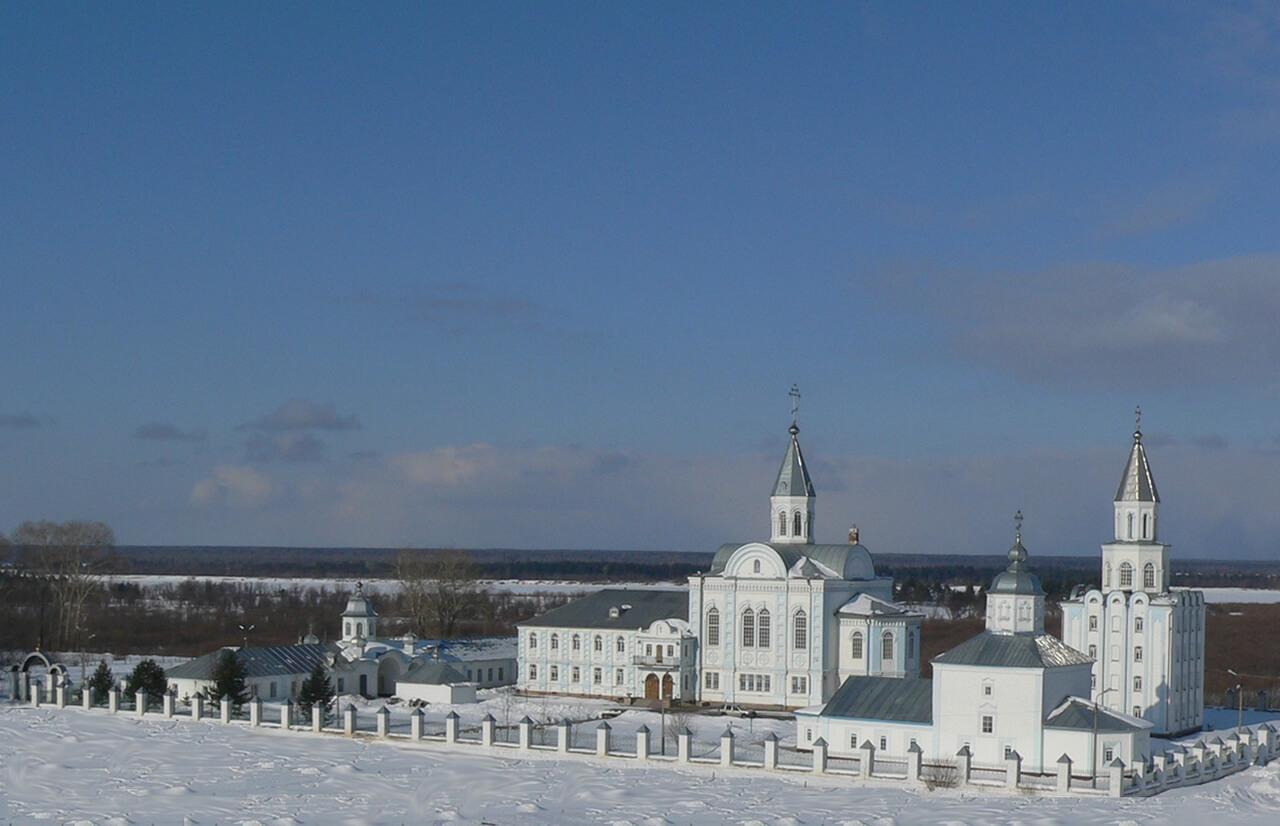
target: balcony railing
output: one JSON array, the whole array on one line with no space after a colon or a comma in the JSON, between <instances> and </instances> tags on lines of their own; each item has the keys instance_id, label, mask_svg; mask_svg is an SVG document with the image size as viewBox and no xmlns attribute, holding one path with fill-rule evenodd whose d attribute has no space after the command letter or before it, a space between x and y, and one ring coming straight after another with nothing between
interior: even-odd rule
<instances>
[{"instance_id":1,"label":"balcony railing","mask_svg":"<svg viewBox=\"0 0 1280 826\"><path fill-rule=\"evenodd\" d=\"M679 668L681 664L679 656L635 655L633 658L633 665L640 666L664 668Z\"/></svg>"}]
</instances>

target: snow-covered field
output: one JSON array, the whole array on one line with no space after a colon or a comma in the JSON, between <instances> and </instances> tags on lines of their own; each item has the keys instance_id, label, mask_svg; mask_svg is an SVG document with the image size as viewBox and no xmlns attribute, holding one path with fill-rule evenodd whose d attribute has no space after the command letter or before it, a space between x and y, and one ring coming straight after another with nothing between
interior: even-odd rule
<instances>
[{"instance_id":1,"label":"snow-covered field","mask_svg":"<svg viewBox=\"0 0 1280 826\"><path fill-rule=\"evenodd\" d=\"M1125 823L1261 823L1280 816L1280 764L1252 769L1218 782L1142 800L917 790L898 783L766 774L748 769L644 767L632 760L538 755L517 759L472 748L226 726L216 723L0 705L0 821L7 823L79 823L302 824L306 823L681 824L742 824Z\"/></svg>"}]
</instances>

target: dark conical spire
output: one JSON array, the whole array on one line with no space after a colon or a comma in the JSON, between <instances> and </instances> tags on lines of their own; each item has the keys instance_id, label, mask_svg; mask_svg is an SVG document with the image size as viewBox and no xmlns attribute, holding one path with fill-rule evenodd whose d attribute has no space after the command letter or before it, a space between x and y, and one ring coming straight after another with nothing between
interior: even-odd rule
<instances>
[{"instance_id":1,"label":"dark conical spire","mask_svg":"<svg viewBox=\"0 0 1280 826\"><path fill-rule=\"evenodd\" d=\"M1134 412L1137 420L1133 437L1133 445L1114 501L1156 502L1160 501L1145 451L1141 441L1142 435L1140 428L1140 407Z\"/></svg>"},{"instance_id":2,"label":"dark conical spire","mask_svg":"<svg viewBox=\"0 0 1280 826\"><path fill-rule=\"evenodd\" d=\"M798 441L798 427L793 423L789 429L791 437L772 491L774 496L814 496L814 489L804 461Z\"/></svg>"}]
</instances>

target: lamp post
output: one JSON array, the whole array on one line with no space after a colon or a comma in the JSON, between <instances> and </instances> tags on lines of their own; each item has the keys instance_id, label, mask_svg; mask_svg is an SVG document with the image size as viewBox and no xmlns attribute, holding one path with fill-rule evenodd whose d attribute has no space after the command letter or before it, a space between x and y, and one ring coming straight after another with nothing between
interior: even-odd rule
<instances>
[{"instance_id":1,"label":"lamp post","mask_svg":"<svg viewBox=\"0 0 1280 826\"><path fill-rule=\"evenodd\" d=\"M246 650L248 647L248 634L255 629L257 625L250 625L246 627L244 624L239 624L239 628L243 635L244 647Z\"/></svg>"},{"instance_id":2,"label":"lamp post","mask_svg":"<svg viewBox=\"0 0 1280 826\"><path fill-rule=\"evenodd\" d=\"M1238 701L1238 713L1237 734L1243 729L1243 696L1241 683L1237 682L1235 689ZM1238 679L1242 679L1240 674L1231 669L1227 669L1227 673Z\"/></svg>"},{"instance_id":3,"label":"lamp post","mask_svg":"<svg viewBox=\"0 0 1280 826\"><path fill-rule=\"evenodd\" d=\"M1094 698L1093 709L1093 721L1091 755L1090 767L1091 785L1096 789L1096 777L1098 741L1099 709L1099 700L1108 693L1119 690L1114 687L1110 687L1098 692Z\"/></svg>"}]
</instances>

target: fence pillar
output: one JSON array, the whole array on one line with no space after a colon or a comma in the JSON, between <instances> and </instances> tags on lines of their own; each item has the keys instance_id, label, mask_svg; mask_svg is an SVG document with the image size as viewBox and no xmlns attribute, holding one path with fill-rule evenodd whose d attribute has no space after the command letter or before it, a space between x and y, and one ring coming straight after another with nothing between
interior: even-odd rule
<instances>
[{"instance_id":1,"label":"fence pillar","mask_svg":"<svg viewBox=\"0 0 1280 826\"><path fill-rule=\"evenodd\" d=\"M21 699L19 686L21 673L18 666L14 664L9 671L11 679L9 689L9 699L12 701L20 701Z\"/></svg>"},{"instance_id":2,"label":"fence pillar","mask_svg":"<svg viewBox=\"0 0 1280 826\"><path fill-rule=\"evenodd\" d=\"M146 712L149 700L148 694L145 689L139 688L135 693L135 711L138 716L143 716Z\"/></svg>"},{"instance_id":3,"label":"fence pillar","mask_svg":"<svg viewBox=\"0 0 1280 826\"><path fill-rule=\"evenodd\" d=\"M423 726L424 716L421 708L416 708L411 712L410 719L410 739L414 741L418 741L422 739L423 733Z\"/></svg>"},{"instance_id":4,"label":"fence pillar","mask_svg":"<svg viewBox=\"0 0 1280 826\"><path fill-rule=\"evenodd\" d=\"M968 746L963 746L956 754L956 759L958 771L958 786L963 787L969 785L971 777L971 771L972 757L971 752Z\"/></svg>"},{"instance_id":5,"label":"fence pillar","mask_svg":"<svg viewBox=\"0 0 1280 826\"><path fill-rule=\"evenodd\" d=\"M55 703L57 708L61 709L66 708L67 702L67 691L65 683L60 683L56 686L55 693Z\"/></svg>"},{"instance_id":6,"label":"fence pillar","mask_svg":"<svg viewBox=\"0 0 1280 826\"><path fill-rule=\"evenodd\" d=\"M611 727L607 722L602 720L596 727L596 753L598 757L603 757L607 756L610 748L611 731Z\"/></svg>"},{"instance_id":7,"label":"fence pillar","mask_svg":"<svg viewBox=\"0 0 1280 826\"><path fill-rule=\"evenodd\" d=\"M1056 791L1060 793L1066 793L1070 790L1071 782L1071 774L1072 762L1070 757L1064 753L1057 762Z\"/></svg>"},{"instance_id":8,"label":"fence pillar","mask_svg":"<svg viewBox=\"0 0 1280 826\"><path fill-rule=\"evenodd\" d=\"M646 725L641 725L636 733L636 759L644 761L649 759L651 733L649 729Z\"/></svg>"},{"instance_id":9,"label":"fence pillar","mask_svg":"<svg viewBox=\"0 0 1280 826\"><path fill-rule=\"evenodd\" d=\"M690 762L691 754L692 732L686 725L677 735L677 761L681 763L686 763Z\"/></svg>"},{"instance_id":10,"label":"fence pillar","mask_svg":"<svg viewBox=\"0 0 1280 826\"><path fill-rule=\"evenodd\" d=\"M908 749L906 764L906 778L909 783L919 783L922 770L922 761L923 751L917 742L912 742Z\"/></svg>"},{"instance_id":11,"label":"fence pillar","mask_svg":"<svg viewBox=\"0 0 1280 826\"><path fill-rule=\"evenodd\" d=\"M357 725L357 710L353 703L349 703L348 707L344 710L344 733L349 736L355 734Z\"/></svg>"},{"instance_id":12,"label":"fence pillar","mask_svg":"<svg viewBox=\"0 0 1280 826\"><path fill-rule=\"evenodd\" d=\"M193 721L200 721L204 715L204 700L203 696L197 695L191 698L191 717Z\"/></svg>"},{"instance_id":13,"label":"fence pillar","mask_svg":"<svg viewBox=\"0 0 1280 826\"><path fill-rule=\"evenodd\" d=\"M451 710L445 719L445 743L457 743L459 735L459 715L455 712Z\"/></svg>"},{"instance_id":14,"label":"fence pillar","mask_svg":"<svg viewBox=\"0 0 1280 826\"><path fill-rule=\"evenodd\" d=\"M764 750L764 757L763 768L767 770L772 770L777 768L778 760L778 738L773 732L769 732L765 737L763 742Z\"/></svg>"},{"instance_id":15,"label":"fence pillar","mask_svg":"<svg viewBox=\"0 0 1280 826\"><path fill-rule=\"evenodd\" d=\"M249 715L251 727L259 727L261 723L263 704L261 698L255 697L249 701Z\"/></svg>"},{"instance_id":16,"label":"fence pillar","mask_svg":"<svg viewBox=\"0 0 1280 826\"><path fill-rule=\"evenodd\" d=\"M119 712L120 698L120 691L117 686L113 686L108 693L108 708L110 713L115 714Z\"/></svg>"},{"instance_id":17,"label":"fence pillar","mask_svg":"<svg viewBox=\"0 0 1280 826\"><path fill-rule=\"evenodd\" d=\"M221 714L221 722L224 724L229 724L232 716L233 704L230 696L224 696L221 700L221 706L220 710Z\"/></svg>"},{"instance_id":18,"label":"fence pillar","mask_svg":"<svg viewBox=\"0 0 1280 826\"><path fill-rule=\"evenodd\" d=\"M23 671L18 673L18 677L15 684L18 695L17 699L21 702L25 702L29 701L30 689L30 676L28 672Z\"/></svg>"},{"instance_id":19,"label":"fence pillar","mask_svg":"<svg viewBox=\"0 0 1280 826\"><path fill-rule=\"evenodd\" d=\"M735 736L731 727L726 727L720 738L720 764L723 766L729 766L733 765Z\"/></svg>"},{"instance_id":20,"label":"fence pillar","mask_svg":"<svg viewBox=\"0 0 1280 826\"><path fill-rule=\"evenodd\" d=\"M93 707L93 690L88 687L89 686L82 685L82 700L81 698L82 708L86 711Z\"/></svg>"},{"instance_id":21,"label":"fence pillar","mask_svg":"<svg viewBox=\"0 0 1280 826\"><path fill-rule=\"evenodd\" d=\"M1115 758L1108 766L1109 782L1109 788L1108 793L1110 797L1121 797L1123 794L1124 764L1119 758Z\"/></svg>"},{"instance_id":22,"label":"fence pillar","mask_svg":"<svg viewBox=\"0 0 1280 826\"><path fill-rule=\"evenodd\" d=\"M495 733L496 719L490 714L486 714L481 723L481 744L486 747L493 747L495 740Z\"/></svg>"},{"instance_id":23,"label":"fence pillar","mask_svg":"<svg viewBox=\"0 0 1280 826\"><path fill-rule=\"evenodd\" d=\"M383 738L388 737L390 713L384 704L375 714L377 736Z\"/></svg>"},{"instance_id":24,"label":"fence pillar","mask_svg":"<svg viewBox=\"0 0 1280 826\"><path fill-rule=\"evenodd\" d=\"M827 768L828 749L826 740L820 736L814 742L812 746L812 770L814 773L821 774L826 772Z\"/></svg>"},{"instance_id":25,"label":"fence pillar","mask_svg":"<svg viewBox=\"0 0 1280 826\"><path fill-rule=\"evenodd\" d=\"M321 732L323 728L325 713L325 706L321 703L314 703L311 708L312 724L312 730L317 733Z\"/></svg>"},{"instance_id":26,"label":"fence pillar","mask_svg":"<svg viewBox=\"0 0 1280 826\"><path fill-rule=\"evenodd\" d=\"M572 730L572 722L567 718L563 718L557 725L557 750L561 753L567 753L570 747Z\"/></svg>"},{"instance_id":27,"label":"fence pillar","mask_svg":"<svg viewBox=\"0 0 1280 826\"><path fill-rule=\"evenodd\" d=\"M532 733L534 722L526 715L518 721L518 742L520 750L529 750L532 745Z\"/></svg>"},{"instance_id":28,"label":"fence pillar","mask_svg":"<svg viewBox=\"0 0 1280 826\"><path fill-rule=\"evenodd\" d=\"M42 692L39 683L36 683L33 689L30 693L30 705L35 708L41 707L42 701Z\"/></svg>"},{"instance_id":29,"label":"fence pillar","mask_svg":"<svg viewBox=\"0 0 1280 826\"><path fill-rule=\"evenodd\" d=\"M174 715L175 699L173 693L167 692L162 697L162 714L165 719L171 719Z\"/></svg>"},{"instance_id":30,"label":"fence pillar","mask_svg":"<svg viewBox=\"0 0 1280 826\"><path fill-rule=\"evenodd\" d=\"M1005 759L1006 776L1005 781L1006 787L1012 790L1016 790L1020 781L1021 767L1022 758L1016 750L1012 750Z\"/></svg>"},{"instance_id":31,"label":"fence pillar","mask_svg":"<svg viewBox=\"0 0 1280 826\"><path fill-rule=\"evenodd\" d=\"M279 726L281 730L291 730L293 722L293 703L287 696L280 705L280 709Z\"/></svg>"},{"instance_id":32,"label":"fence pillar","mask_svg":"<svg viewBox=\"0 0 1280 826\"><path fill-rule=\"evenodd\" d=\"M859 773L861 778L866 779L871 779L874 770L875 756L876 749L870 740L865 740L860 748Z\"/></svg>"}]
</instances>

